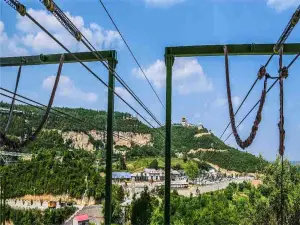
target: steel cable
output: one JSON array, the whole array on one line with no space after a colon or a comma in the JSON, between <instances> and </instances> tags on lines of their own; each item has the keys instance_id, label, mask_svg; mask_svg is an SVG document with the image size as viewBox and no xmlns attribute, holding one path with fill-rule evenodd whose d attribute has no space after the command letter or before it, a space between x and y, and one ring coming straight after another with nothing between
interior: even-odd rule
<instances>
[{"instance_id":1,"label":"steel cable","mask_svg":"<svg viewBox=\"0 0 300 225\"><path fill-rule=\"evenodd\" d=\"M142 107L154 120L159 126L163 126L162 125L159 121L147 107L138 97L131 89L126 83L112 67L106 63L103 57L80 31L72 22L62 11L54 2L53 0L50 0L46 2L52 4L53 4L53 9L49 10L47 6L47 8L61 23L77 40L78 41L82 41L82 42L92 53L108 71L112 72L115 77L135 100L139 103ZM43 0L40 0L40 2L44 3L45 7L48 4L45 4Z\"/></svg>"},{"instance_id":2,"label":"steel cable","mask_svg":"<svg viewBox=\"0 0 300 225\"><path fill-rule=\"evenodd\" d=\"M88 124L91 127L95 127L95 126L79 118L77 118L69 114L63 112L59 110L52 108L51 109L50 113L54 115L59 117L64 114L64 118L68 119L72 119L74 121L82 123L84 125ZM22 103L30 106L43 111L47 111L46 110L44 107L47 107L46 105L40 103L30 99L21 95L17 95L20 97L33 102L43 107L38 106L24 101L17 98L15 100ZM140 144L125 137L121 135L117 135L116 133L112 134L116 137L119 137L120 139L133 142L135 144L140 145ZM3 93L0 93L0 95L11 99L12 97ZM5 89L0 89L3 90L9 93L14 93L10 91ZM105 136L106 135L106 131L104 131ZM97 127L99 128L97 129L103 129L101 128Z\"/></svg>"},{"instance_id":3,"label":"steel cable","mask_svg":"<svg viewBox=\"0 0 300 225\"><path fill-rule=\"evenodd\" d=\"M6 134L8 130L11 122L13 109L14 108L15 98L15 97L17 93L19 83L21 75L22 66L22 62L19 67L17 76L16 81L15 87L12 100L10 106L9 115L8 120L4 131Z\"/></svg>"},{"instance_id":4,"label":"steel cable","mask_svg":"<svg viewBox=\"0 0 300 225\"><path fill-rule=\"evenodd\" d=\"M44 125L48 118L55 96L55 95L60 78L61 73L64 60L64 54L63 54L60 59L60 61L56 77L51 94L47 108L45 113L43 117L41 122L36 130L32 135L31 137L20 143L16 142L12 140L8 141L8 139L4 133L0 132L1 136L1 139L3 139L5 145L6 145L12 148L21 148L25 146L36 138L39 133L42 129Z\"/></svg>"},{"instance_id":5,"label":"steel cable","mask_svg":"<svg viewBox=\"0 0 300 225\"><path fill-rule=\"evenodd\" d=\"M146 79L152 90L155 94L158 100L164 109L166 110L165 106L164 105L158 95L153 86L146 75L146 74L142 68L140 64L134 54L129 45L123 36L121 32L108 11L106 7L102 1L103 0L99 0L104 9L114 26L117 31L127 47L127 48L135 61L142 73Z\"/></svg>"},{"instance_id":6,"label":"steel cable","mask_svg":"<svg viewBox=\"0 0 300 225\"><path fill-rule=\"evenodd\" d=\"M274 47L273 53L272 53L263 67L263 68L267 68L267 67L277 51L281 48L289 36L291 32L298 22L299 21L300 13L300 4L288 23ZM250 93L256 84L258 80L258 77L254 82L250 89L244 98L234 115L236 115L248 97ZM228 124L222 133L222 135L220 136L220 140L221 139L230 125L230 121ZM294 24L293 22L294 19Z\"/></svg>"},{"instance_id":7,"label":"steel cable","mask_svg":"<svg viewBox=\"0 0 300 225\"><path fill-rule=\"evenodd\" d=\"M142 118L147 124L153 128L155 128L150 122L135 109L122 97L116 92L107 85L98 75L94 72L84 63L75 55L59 41L46 29L30 15L31 14L26 13L26 16L31 20L39 27L49 36L66 51L77 61L85 68L97 79L104 85L109 89L113 91L115 95L119 97L125 104Z\"/></svg>"}]
</instances>

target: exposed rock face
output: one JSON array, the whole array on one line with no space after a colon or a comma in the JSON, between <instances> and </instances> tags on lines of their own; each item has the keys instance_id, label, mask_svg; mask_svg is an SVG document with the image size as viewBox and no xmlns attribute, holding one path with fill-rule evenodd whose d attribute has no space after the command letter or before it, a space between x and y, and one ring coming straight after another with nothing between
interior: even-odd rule
<instances>
[{"instance_id":1,"label":"exposed rock face","mask_svg":"<svg viewBox=\"0 0 300 225\"><path fill-rule=\"evenodd\" d=\"M62 133L62 136L65 142L66 142L69 140L71 140L72 141L71 146L72 147L76 149L84 149L90 151L91 151L95 150L93 144L92 145L89 141L89 136L86 134L82 132L77 132L69 131L71 132L66 132Z\"/></svg>"},{"instance_id":2,"label":"exposed rock face","mask_svg":"<svg viewBox=\"0 0 300 225\"><path fill-rule=\"evenodd\" d=\"M144 134L128 132L115 132L114 141L114 146L125 146L129 148L132 147L132 142L137 143L142 146L147 145L152 145L151 140L151 134ZM62 136L65 142L66 142L71 139L71 146L76 149L84 149L90 151L96 150L95 149L95 145L94 147L92 143L90 143L89 136L86 134L82 132L76 132L70 131L68 132L64 132L63 131ZM88 133L94 138L92 139L97 140L106 141L106 135L104 132L100 131L93 130Z\"/></svg>"},{"instance_id":3,"label":"exposed rock face","mask_svg":"<svg viewBox=\"0 0 300 225\"><path fill-rule=\"evenodd\" d=\"M135 142L142 146L150 144L151 138L151 134L144 134L128 132L114 132L115 136L114 137L114 145L121 146L125 146L129 148L132 147L131 144L131 142ZM105 132L92 130L88 133L96 140L106 140L105 133L103 133Z\"/></svg>"}]
</instances>

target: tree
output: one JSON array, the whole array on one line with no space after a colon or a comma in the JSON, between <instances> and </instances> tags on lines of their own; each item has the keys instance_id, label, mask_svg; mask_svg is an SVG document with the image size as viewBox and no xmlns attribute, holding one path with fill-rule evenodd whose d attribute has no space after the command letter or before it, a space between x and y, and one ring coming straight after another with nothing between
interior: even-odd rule
<instances>
[{"instance_id":1,"label":"tree","mask_svg":"<svg viewBox=\"0 0 300 225\"><path fill-rule=\"evenodd\" d=\"M155 159L149 164L149 168L156 169L158 169L158 163L157 159Z\"/></svg>"},{"instance_id":2,"label":"tree","mask_svg":"<svg viewBox=\"0 0 300 225\"><path fill-rule=\"evenodd\" d=\"M146 186L140 196L141 197L132 202L132 208L131 221L132 225L146 225L150 224L151 221L150 221L153 211L153 203L154 199L151 197L149 192L147 186Z\"/></svg>"},{"instance_id":3,"label":"tree","mask_svg":"<svg viewBox=\"0 0 300 225\"><path fill-rule=\"evenodd\" d=\"M186 175L190 178L188 179L194 180L198 175L198 167L196 163L192 161L189 161L187 165L186 166L185 171Z\"/></svg>"}]
</instances>

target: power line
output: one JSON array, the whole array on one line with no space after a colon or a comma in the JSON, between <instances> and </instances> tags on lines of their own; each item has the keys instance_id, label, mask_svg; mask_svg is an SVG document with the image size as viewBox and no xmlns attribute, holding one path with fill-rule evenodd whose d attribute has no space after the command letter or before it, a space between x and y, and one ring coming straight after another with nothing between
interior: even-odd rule
<instances>
[{"instance_id":1,"label":"power line","mask_svg":"<svg viewBox=\"0 0 300 225\"><path fill-rule=\"evenodd\" d=\"M120 36L124 42L133 58L140 69L142 73L146 79L151 88L159 101L163 108L166 110L165 106L164 105L158 95L153 86L146 75L140 64L134 54L129 45L123 36L118 27L114 21L112 17L106 7L102 1L103 0L100 0L100 3L103 7L108 16L115 27L115 28L118 32Z\"/></svg>"}]
</instances>

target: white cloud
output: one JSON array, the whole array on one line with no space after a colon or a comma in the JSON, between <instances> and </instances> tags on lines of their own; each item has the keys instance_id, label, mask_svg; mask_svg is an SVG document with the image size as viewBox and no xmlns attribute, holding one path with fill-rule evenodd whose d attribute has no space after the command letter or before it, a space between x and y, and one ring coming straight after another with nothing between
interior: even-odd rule
<instances>
[{"instance_id":1,"label":"white cloud","mask_svg":"<svg viewBox=\"0 0 300 225\"><path fill-rule=\"evenodd\" d=\"M166 7L181 3L185 1L186 0L144 0L147 5L155 7Z\"/></svg>"},{"instance_id":2,"label":"white cloud","mask_svg":"<svg viewBox=\"0 0 300 225\"><path fill-rule=\"evenodd\" d=\"M21 55L25 55L29 52L25 49L26 48L20 47L20 40L16 35L12 37L8 37L7 33L5 31L5 27L4 23L0 20L0 56L10 56Z\"/></svg>"},{"instance_id":3,"label":"white cloud","mask_svg":"<svg viewBox=\"0 0 300 225\"><path fill-rule=\"evenodd\" d=\"M0 37L1 49L1 55L21 55L28 54L28 52L37 53L45 53L62 51L62 48L27 17L23 17L18 14L16 26L17 32L13 37L8 37L4 30L4 24L0 20ZM112 48L119 48L122 44L121 39L117 31L111 30L106 30L96 23L92 23L88 25L85 25L84 20L81 16L73 16L68 12L64 12L69 18L82 33L93 45L98 50ZM60 41L68 48L73 51L87 51L86 47L81 43L76 41L76 39L63 27L53 15L44 10L35 10L30 8L27 12L38 21Z\"/></svg>"},{"instance_id":4,"label":"white cloud","mask_svg":"<svg viewBox=\"0 0 300 225\"><path fill-rule=\"evenodd\" d=\"M181 94L187 94L201 92L207 92L213 90L213 85L211 81L204 72L202 67L195 58L176 58L173 68L173 84L176 91ZM165 86L166 75L166 71L165 64L162 60L156 60L156 62L151 65L147 68L143 69L148 78L157 88L161 88ZM141 72L138 68L135 68L131 71L134 75L140 78L144 78Z\"/></svg>"},{"instance_id":5,"label":"white cloud","mask_svg":"<svg viewBox=\"0 0 300 225\"><path fill-rule=\"evenodd\" d=\"M63 97L64 97L72 99L76 99L86 101L91 103L97 101L98 97L95 93L89 92L85 92L75 86L74 82L67 76L61 76L57 91L57 95ZM46 78L45 78L42 85L45 90L52 90L54 84L55 78L55 76L50 76Z\"/></svg>"},{"instance_id":6,"label":"white cloud","mask_svg":"<svg viewBox=\"0 0 300 225\"><path fill-rule=\"evenodd\" d=\"M121 46L121 39L117 31L110 30L106 30L99 25L95 23L91 23L89 26L85 26L84 19L80 16L73 16L68 12L64 12L67 16L82 33L97 49L102 50L100 49L115 48ZM35 51L46 51L44 50L56 51L62 48L55 42L46 34L42 31L26 17L25 18L18 15L17 18L17 29L23 33L22 39L25 46L32 48ZM53 34L56 38L62 42L65 46L74 50L86 50L84 46L80 43L76 41L74 37L62 26L52 14L48 14L46 10L39 10L29 9L28 12L30 14L38 21L42 21L42 25Z\"/></svg>"},{"instance_id":7,"label":"white cloud","mask_svg":"<svg viewBox=\"0 0 300 225\"><path fill-rule=\"evenodd\" d=\"M300 0L267 0L267 5L275 9L280 12L281 11L288 9L288 8L295 7L300 4Z\"/></svg>"}]
</instances>

